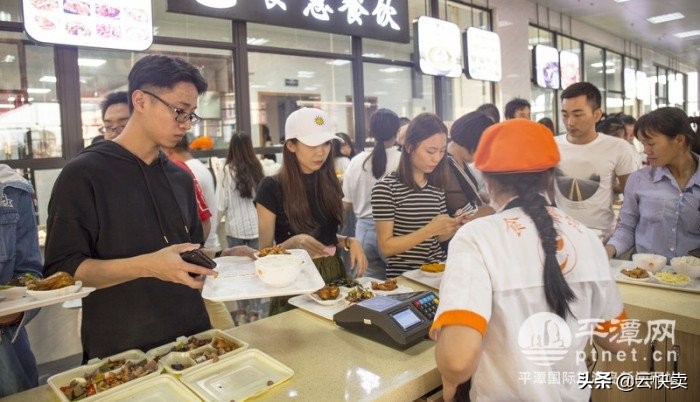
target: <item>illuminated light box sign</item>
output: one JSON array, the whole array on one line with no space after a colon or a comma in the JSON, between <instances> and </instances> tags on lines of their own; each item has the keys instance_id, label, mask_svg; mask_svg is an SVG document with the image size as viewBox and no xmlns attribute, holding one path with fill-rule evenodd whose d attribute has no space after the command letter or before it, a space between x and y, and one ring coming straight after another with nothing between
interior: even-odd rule
<instances>
[{"instance_id":1,"label":"illuminated light box sign","mask_svg":"<svg viewBox=\"0 0 700 402\"><path fill-rule=\"evenodd\" d=\"M459 27L455 24L443 20L422 16L415 23L415 29L418 39L416 44L419 57L419 65L420 69L424 74L437 76L460 77L463 69L461 36Z\"/></svg>"},{"instance_id":2,"label":"illuminated light box sign","mask_svg":"<svg viewBox=\"0 0 700 402\"><path fill-rule=\"evenodd\" d=\"M580 60L578 54L567 51L561 51L559 55L561 72L561 88L565 89L572 84L580 82Z\"/></svg>"},{"instance_id":3,"label":"illuminated light box sign","mask_svg":"<svg viewBox=\"0 0 700 402\"><path fill-rule=\"evenodd\" d=\"M356 36L403 43L408 43L410 39L407 0L351 0L239 0L232 6L225 8L209 7L192 0L167 0L167 11L240 21L253 22L295 28Z\"/></svg>"},{"instance_id":4,"label":"illuminated light box sign","mask_svg":"<svg viewBox=\"0 0 700 402\"><path fill-rule=\"evenodd\" d=\"M536 45L533 50L533 80L535 84L543 88L558 89L560 86L560 75L559 52L556 48L542 45Z\"/></svg>"},{"instance_id":5,"label":"illuminated light box sign","mask_svg":"<svg viewBox=\"0 0 700 402\"><path fill-rule=\"evenodd\" d=\"M141 51L149 48L153 41L151 0L122 0L118 1L104 0L23 0L23 19L27 35L40 42L69 45Z\"/></svg>"},{"instance_id":6,"label":"illuminated light box sign","mask_svg":"<svg viewBox=\"0 0 700 402\"><path fill-rule=\"evenodd\" d=\"M641 71L636 71L636 91L637 99L641 100L645 105L651 104L651 92L650 83L647 74Z\"/></svg>"},{"instance_id":7,"label":"illuminated light box sign","mask_svg":"<svg viewBox=\"0 0 700 402\"><path fill-rule=\"evenodd\" d=\"M501 51L500 38L497 33L473 27L469 27L463 35L463 41L465 48L464 52L465 56L465 65L468 77L472 79L499 82L502 77Z\"/></svg>"}]
</instances>

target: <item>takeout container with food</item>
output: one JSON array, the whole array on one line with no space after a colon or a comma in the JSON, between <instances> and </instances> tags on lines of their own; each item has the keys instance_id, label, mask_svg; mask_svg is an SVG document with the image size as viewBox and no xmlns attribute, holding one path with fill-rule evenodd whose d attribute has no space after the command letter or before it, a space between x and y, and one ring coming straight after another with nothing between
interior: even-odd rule
<instances>
[{"instance_id":1,"label":"takeout container with food","mask_svg":"<svg viewBox=\"0 0 700 402\"><path fill-rule=\"evenodd\" d=\"M125 385L111 394L99 400L104 401L123 401L127 400L140 401L168 401L191 402L198 402L202 401L192 391L172 376L167 374L161 374L157 376L131 385Z\"/></svg>"},{"instance_id":2,"label":"takeout container with food","mask_svg":"<svg viewBox=\"0 0 700 402\"><path fill-rule=\"evenodd\" d=\"M105 358L92 361L85 365L52 376L47 380L48 384L61 401L86 400L96 400L113 394L126 384L132 385L145 380L158 376L162 370L160 366L152 359L147 358L146 354L139 350L130 350Z\"/></svg>"},{"instance_id":3,"label":"takeout container with food","mask_svg":"<svg viewBox=\"0 0 700 402\"><path fill-rule=\"evenodd\" d=\"M230 357L247 349L248 344L217 329L213 329L188 337L180 337L176 341L157 347L146 352L146 356L155 360L168 374L181 375L199 367L209 365Z\"/></svg>"},{"instance_id":4,"label":"takeout container with food","mask_svg":"<svg viewBox=\"0 0 700 402\"><path fill-rule=\"evenodd\" d=\"M666 265L667 259L665 256L653 254L644 253L632 254L632 261L640 268L652 272L656 272L662 269Z\"/></svg>"},{"instance_id":5,"label":"takeout container with food","mask_svg":"<svg viewBox=\"0 0 700 402\"><path fill-rule=\"evenodd\" d=\"M674 272L681 274L686 275L692 279L700 278L700 258L692 256L683 256L681 257L676 257L671 259L671 266Z\"/></svg>"},{"instance_id":6,"label":"takeout container with food","mask_svg":"<svg viewBox=\"0 0 700 402\"><path fill-rule=\"evenodd\" d=\"M292 369L268 355L256 349L248 349L228 359L217 364L199 368L183 375L180 379L184 384L205 401L232 401L241 402L261 394L291 378L294 373Z\"/></svg>"}]
</instances>

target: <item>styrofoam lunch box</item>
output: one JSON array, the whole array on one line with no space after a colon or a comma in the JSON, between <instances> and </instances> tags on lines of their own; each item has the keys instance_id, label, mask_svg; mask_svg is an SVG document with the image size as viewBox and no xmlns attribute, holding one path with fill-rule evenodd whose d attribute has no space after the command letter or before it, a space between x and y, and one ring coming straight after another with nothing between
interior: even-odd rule
<instances>
[{"instance_id":1,"label":"styrofoam lunch box","mask_svg":"<svg viewBox=\"0 0 700 402\"><path fill-rule=\"evenodd\" d=\"M172 376L167 374L162 374L137 383L132 385L126 385L115 392L102 399L103 402L110 401L129 401L170 402L176 401L185 402L201 402L200 398L195 395L192 391L179 381Z\"/></svg>"},{"instance_id":2,"label":"styrofoam lunch box","mask_svg":"<svg viewBox=\"0 0 700 402\"><path fill-rule=\"evenodd\" d=\"M122 359L136 363L148 358L144 352L135 349L127 351L105 358L92 360L85 365L51 376L48 380L48 384L61 401L71 401L59 388L69 385L73 379L84 378L99 369L102 365L111 361ZM128 385L133 385L157 376L162 372L162 368L160 364L156 370L142 377L137 378L123 384L117 385L111 388L80 400L100 400L116 392L120 389ZM118 373L122 366L119 366L106 372Z\"/></svg>"},{"instance_id":3,"label":"styrofoam lunch box","mask_svg":"<svg viewBox=\"0 0 700 402\"><path fill-rule=\"evenodd\" d=\"M183 374L180 380L197 395L205 401L232 401L241 402L259 395L284 382L293 376L294 371L290 368L277 360L257 349L248 349L214 365L199 367L187 373Z\"/></svg>"},{"instance_id":4,"label":"styrofoam lunch box","mask_svg":"<svg viewBox=\"0 0 700 402\"><path fill-rule=\"evenodd\" d=\"M146 356L152 359L157 360L160 366L168 373L176 375L182 375L193 370L193 369L211 364L216 360L217 361L228 358L247 349L248 344L217 329L213 329L187 337L179 337L176 341L157 347L146 352ZM209 340L205 344L194 349L180 352L172 350L178 345L185 345L191 337L201 340ZM217 355L216 349L212 344L215 339L221 339L236 346L232 351ZM182 368L172 367L179 364L183 366Z\"/></svg>"}]
</instances>

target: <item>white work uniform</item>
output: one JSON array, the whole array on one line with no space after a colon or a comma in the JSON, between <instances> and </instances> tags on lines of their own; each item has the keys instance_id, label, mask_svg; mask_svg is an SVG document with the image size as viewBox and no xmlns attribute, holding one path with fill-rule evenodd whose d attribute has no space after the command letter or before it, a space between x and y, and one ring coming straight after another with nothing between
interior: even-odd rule
<instances>
[{"instance_id":1,"label":"white work uniform","mask_svg":"<svg viewBox=\"0 0 700 402\"><path fill-rule=\"evenodd\" d=\"M584 363L576 361L576 352L583 351L596 323L581 328L579 320L596 319L607 322L614 319L624 319L623 305L618 289L611 276L609 261L597 235L580 223L554 207L548 207L557 231L557 258L566 280L577 298L569 305L575 317L567 316L566 322L557 317L548 306L545 298L543 272L544 254L535 225L520 207L516 207L472 221L461 228L450 242L445 272L441 282L439 306L431 332L438 337L440 328L447 325L465 325L477 329L484 335L480 360L471 384L471 400L588 401L590 389L578 389L578 373L587 371ZM542 371L574 376L574 383L546 384L523 383L523 373L538 374ZM529 353L544 353L546 358L559 359L550 365L540 366ZM527 320L538 312L548 320Z\"/></svg>"}]
</instances>

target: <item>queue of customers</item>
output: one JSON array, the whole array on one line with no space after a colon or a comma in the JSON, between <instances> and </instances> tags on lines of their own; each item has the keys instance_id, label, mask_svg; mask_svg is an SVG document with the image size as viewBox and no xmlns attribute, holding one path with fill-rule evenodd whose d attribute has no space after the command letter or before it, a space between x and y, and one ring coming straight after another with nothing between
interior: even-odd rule
<instances>
[{"instance_id":1,"label":"queue of customers","mask_svg":"<svg viewBox=\"0 0 700 402\"><path fill-rule=\"evenodd\" d=\"M199 293L210 270L183 261L178 254L204 246L209 255L253 256L255 249L276 245L307 250L326 283L345 277L393 278L428 262L448 262L440 291L441 303L430 335L437 341L436 361L442 375L446 398L550 399L559 394L585 400L590 392L560 386L538 391L518 384L517 373L531 368L524 359L502 360L517 353L517 327L532 314L549 311L575 330L575 317L600 317L607 332L620 330L609 323L626 316L606 260L634 249L673 257L684 255L700 246L700 139L681 109L661 108L639 118L632 133L643 144L648 166L641 168L636 152L626 139L599 133L595 127L603 115L600 90L588 82L574 83L560 94L566 135L556 136L542 124L529 121L529 103L519 98L507 107L504 123L494 105L485 105L447 125L434 113L421 113L405 124L393 110L379 109L369 119L369 135L374 138L374 148L354 155L351 139L332 133L329 115L316 108L301 108L287 117L280 171L266 177L248 135L233 134L220 182L215 185L210 172L187 151L186 133L196 121L197 96L208 87L199 70L184 60L166 56L147 56L135 63L129 75L125 104L108 97L102 107L105 140L92 144L66 165L56 181L50 202L44 266L35 258L11 258L0 267L3 282L26 271L49 275L61 269L97 290L83 300L82 340L84 360L135 348L146 350L180 336L234 325L224 305L204 301ZM3 396L36 385L36 365L23 327L36 311L0 318L0 372ZM38 256L38 246L22 237L37 231L26 218L15 221L23 256ZM3 202L30 190L22 181L9 175L2 178ZM625 194L619 222L614 220L613 207L616 192ZM271 315L291 308L284 298L270 302ZM226 246L219 245L215 227L225 216ZM562 268L561 247L582 257ZM581 369L569 358L558 364L562 372ZM357 221L349 233L340 230L348 213ZM595 342L612 351L623 347L598 337ZM19 200L10 204L14 214L24 214ZM137 328L122 324L137 321ZM498 386L500 380L513 386Z\"/></svg>"}]
</instances>

